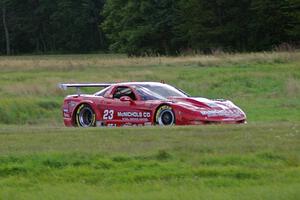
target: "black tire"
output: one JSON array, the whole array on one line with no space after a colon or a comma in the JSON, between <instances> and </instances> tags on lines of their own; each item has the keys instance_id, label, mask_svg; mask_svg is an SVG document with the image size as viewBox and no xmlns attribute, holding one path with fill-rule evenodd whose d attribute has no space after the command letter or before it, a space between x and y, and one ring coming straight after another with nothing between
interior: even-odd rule
<instances>
[{"instance_id":1,"label":"black tire","mask_svg":"<svg viewBox=\"0 0 300 200\"><path fill-rule=\"evenodd\" d=\"M95 113L92 108L89 105L83 104L82 105L81 104L77 110L76 115L76 122L77 126L86 128L87 127L94 127L96 123L96 117Z\"/></svg>"},{"instance_id":2,"label":"black tire","mask_svg":"<svg viewBox=\"0 0 300 200\"><path fill-rule=\"evenodd\" d=\"M155 124L157 124L161 126L170 126L175 124L175 116L173 111L171 107L167 105L160 106L157 110L155 117Z\"/></svg>"}]
</instances>

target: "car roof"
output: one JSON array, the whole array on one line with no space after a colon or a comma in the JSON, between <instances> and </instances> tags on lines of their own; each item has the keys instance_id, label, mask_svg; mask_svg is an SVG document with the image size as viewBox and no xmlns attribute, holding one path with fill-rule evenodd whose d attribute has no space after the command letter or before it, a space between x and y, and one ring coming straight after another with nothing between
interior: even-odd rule
<instances>
[{"instance_id":1,"label":"car roof","mask_svg":"<svg viewBox=\"0 0 300 200\"><path fill-rule=\"evenodd\" d=\"M94 94L94 95L98 96L97 95L100 93L106 90L106 92L105 93L109 91L113 88L120 86L130 86L145 85L159 86L168 85L163 83L157 82L121 82L119 83L114 83L110 85L110 86L99 91Z\"/></svg>"},{"instance_id":2,"label":"car roof","mask_svg":"<svg viewBox=\"0 0 300 200\"><path fill-rule=\"evenodd\" d=\"M123 86L130 85L128 86L133 85L155 85L159 86L160 85L168 85L163 83L157 82L120 82L122 83L117 83L113 85L125 85Z\"/></svg>"}]
</instances>

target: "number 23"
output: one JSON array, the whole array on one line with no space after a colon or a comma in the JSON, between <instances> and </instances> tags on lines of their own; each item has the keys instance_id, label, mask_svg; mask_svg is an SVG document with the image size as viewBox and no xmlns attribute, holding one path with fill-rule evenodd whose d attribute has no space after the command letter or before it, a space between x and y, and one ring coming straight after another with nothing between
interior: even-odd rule
<instances>
[{"instance_id":1,"label":"number 23","mask_svg":"<svg viewBox=\"0 0 300 200\"><path fill-rule=\"evenodd\" d=\"M106 119L110 120L113 119L114 110L104 110L103 119L108 120Z\"/></svg>"}]
</instances>

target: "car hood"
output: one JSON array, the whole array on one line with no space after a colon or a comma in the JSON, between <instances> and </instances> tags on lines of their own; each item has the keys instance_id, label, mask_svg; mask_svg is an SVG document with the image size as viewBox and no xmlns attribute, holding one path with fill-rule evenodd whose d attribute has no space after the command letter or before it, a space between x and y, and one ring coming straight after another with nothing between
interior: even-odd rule
<instances>
[{"instance_id":1,"label":"car hood","mask_svg":"<svg viewBox=\"0 0 300 200\"><path fill-rule=\"evenodd\" d=\"M176 104L178 105L194 111L198 111L204 116L212 118L218 117L222 117L234 119L242 119L246 118L246 116L244 112L237 106L230 101L229 100L219 99L214 100L200 97L171 97L170 100L171 100Z\"/></svg>"}]
</instances>

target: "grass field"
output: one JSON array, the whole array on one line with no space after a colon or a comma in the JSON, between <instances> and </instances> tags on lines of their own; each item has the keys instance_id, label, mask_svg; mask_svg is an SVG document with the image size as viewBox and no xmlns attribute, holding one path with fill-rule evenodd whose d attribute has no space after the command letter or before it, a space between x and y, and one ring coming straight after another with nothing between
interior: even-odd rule
<instances>
[{"instance_id":1,"label":"grass field","mask_svg":"<svg viewBox=\"0 0 300 200\"><path fill-rule=\"evenodd\" d=\"M77 129L37 127L8 127L1 129L0 138L0 198L5 199L200 199L298 199L300 194L300 144L300 125L295 123L285 123L273 124L253 123L246 126L211 126L159 128Z\"/></svg>"},{"instance_id":2,"label":"grass field","mask_svg":"<svg viewBox=\"0 0 300 200\"><path fill-rule=\"evenodd\" d=\"M299 199L300 193L300 101L300 53L296 52L282 53L226 54L211 56L162 57L158 58L127 58L122 55L77 55L0 57L0 199L285 199ZM202 96L212 98L227 98L239 105L247 114L249 123L245 125L178 127L162 128L158 127L136 128L110 128L80 129L63 127L60 106L65 95L74 91L63 92L56 87L58 83L69 82L140 81L158 81L163 80L180 88L195 96Z\"/></svg>"},{"instance_id":3,"label":"grass field","mask_svg":"<svg viewBox=\"0 0 300 200\"><path fill-rule=\"evenodd\" d=\"M300 117L299 107L300 85L300 53L279 53L222 55L212 56L179 57L171 58L166 57L158 58L125 58L121 55L110 55L106 56L90 55L68 56L40 56L0 57L0 85L0 123L9 124L48 124L61 126L61 113L59 108L65 95L76 91L63 92L57 88L57 84L63 82L146 81L158 81L163 80L180 88L193 95L214 98L227 98L235 102L247 112L250 121L297 121Z\"/></svg>"}]
</instances>

